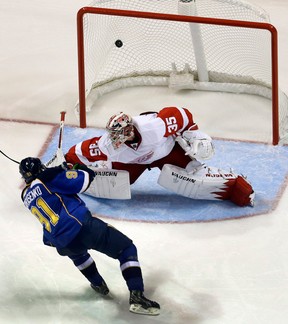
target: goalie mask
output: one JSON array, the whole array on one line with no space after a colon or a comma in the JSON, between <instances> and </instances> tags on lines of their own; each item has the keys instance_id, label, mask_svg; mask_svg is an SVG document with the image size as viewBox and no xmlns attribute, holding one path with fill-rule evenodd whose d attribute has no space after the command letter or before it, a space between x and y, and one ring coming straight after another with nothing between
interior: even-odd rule
<instances>
[{"instance_id":1,"label":"goalie mask","mask_svg":"<svg viewBox=\"0 0 288 324\"><path fill-rule=\"evenodd\" d=\"M134 129L131 116L128 115L122 112L119 112L121 113L112 116L109 120L106 126L106 128L109 133L109 137L111 141L114 148L118 148L124 143L128 140L132 140L134 136Z\"/></svg>"},{"instance_id":2,"label":"goalie mask","mask_svg":"<svg viewBox=\"0 0 288 324\"><path fill-rule=\"evenodd\" d=\"M38 158L29 157L22 160L19 165L19 171L21 175L24 179L27 184L31 182L35 179L36 179L37 175L46 169L45 165L43 164L39 158Z\"/></svg>"}]
</instances>

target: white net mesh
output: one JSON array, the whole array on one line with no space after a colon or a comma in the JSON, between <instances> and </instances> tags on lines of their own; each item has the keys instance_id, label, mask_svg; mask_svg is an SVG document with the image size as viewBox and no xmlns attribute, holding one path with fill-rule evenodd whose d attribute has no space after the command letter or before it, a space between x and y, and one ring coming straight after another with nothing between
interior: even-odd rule
<instances>
[{"instance_id":1,"label":"white net mesh","mask_svg":"<svg viewBox=\"0 0 288 324\"><path fill-rule=\"evenodd\" d=\"M88 14L84 16L85 79L87 94L87 103L86 107L88 111L97 98L105 93L121 88L140 85L164 85L176 88L252 93L271 98L271 36L269 30L206 24L198 24L166 20L139 18L120 16ZM247 2L235 0L140 0L95 0L89 6L104 8L172 14L257 22L269 22L269 17L263 9L253 6ZM280 138L284 138L287 133L287 96L280 91Z\"/></svg>"}]
</instances>

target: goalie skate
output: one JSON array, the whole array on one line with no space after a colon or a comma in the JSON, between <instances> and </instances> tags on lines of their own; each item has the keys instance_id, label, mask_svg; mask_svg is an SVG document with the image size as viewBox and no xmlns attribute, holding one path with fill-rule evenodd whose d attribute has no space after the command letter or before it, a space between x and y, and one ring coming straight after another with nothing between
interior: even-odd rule
<instances>
[{"instance_id":1,"label":"goalie skate","mask_svg":"<svg viewBox=\"0 0 288 324\"><path fill-rule=\"evenodd\" d=\"M129 311L137 314L146 315L150 315L154 316L160 314L160 306L157 302L147 299L143 294L143 292L139 291L131 291L130 296L130 301L129 299L130 306Z\"/></svg>"}]
</instances>

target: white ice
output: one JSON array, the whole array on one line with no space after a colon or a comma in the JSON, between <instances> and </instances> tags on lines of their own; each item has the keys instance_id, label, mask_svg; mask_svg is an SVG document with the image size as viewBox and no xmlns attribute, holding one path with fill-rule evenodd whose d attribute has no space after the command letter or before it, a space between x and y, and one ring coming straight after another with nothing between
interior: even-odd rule
<instances>
[{"instance_id":1,"label":"white ice","mask_svg":"<svg viewBox=\"0 0 288 324\"><path fill-rule=\"evenodd\" d=\"M114 299L107 300L95 296L88 283L68 259L58 256L54 250L43 245L41 226L23 206L20 197L22 182L19 175L17 165L1 156L0 179L1 183L0 228L0 323L50 323L106 323L232 324L286 324L288 320L288 217L288 193L286 185L276 210L267 215L220 222L181 224L140 223L114 220L108 221L131 237L137 246L144 276L146 295L161 303L161 315L154 317L137 316L128 312L128 293L116 261L92 251L100 270L110 287ZM87 5L87 1L49 0L24 0L18 1L0 0L0 122L1 150L17 160L27 156L41 156L44 143L48 139L53 126L59 119L59 111L67 109L67 123L75 126L78 122L73 110L77 97L76 14L80 7ZM127 90L100 98L98 110L90 115L89 124L102 127L112 112L125 108L136 114L145 110L155 110L167 105L190 105L200 126L211 135L215 137L269 140L269 136L262 130L270 127L270 111L266 100L233 95L196 93L173 97L166 89L147 89ZM271 20L279 32L279 78L281 89L288 93L288 26L287 22L288 5L286 0L252 0L269 12ZM257 113L242 109L235 121L234 113L226 110L236 99L239 103L236 112L248 102L256 107ZM219 118L223 124L219 130ZM242 124L243 116L247 124Z\"/></svg>"}]
</instances>

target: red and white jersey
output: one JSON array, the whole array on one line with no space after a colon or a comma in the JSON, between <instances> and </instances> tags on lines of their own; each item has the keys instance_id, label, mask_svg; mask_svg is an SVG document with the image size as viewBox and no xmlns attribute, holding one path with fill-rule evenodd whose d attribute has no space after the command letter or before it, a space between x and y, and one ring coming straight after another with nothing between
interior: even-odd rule
<instances>
[{"instance_id":1,"label":"red and white jersey","mask_svg":"<svg viewBox=\"0 0 288 324\"><path fill-rule=\"evenodd\" d=\"M101 137L95 137L90 139L83 141L71 147L65 155L66 162L74 164L78 163L99 168L111 168L111 163L107 161L107 156L99 149L98 142Z\"/></svg>"},{"instance_id":2,"label":"red and white jersey","mask_svg":"<svg viewBox=\"0 0 288 324\"><path fill-rule=\"evenodd\" d=\"M175 144L175 136L180 134L189 128L195 130L199 127L194 123L192 114L187 109L174 107L165 107L158 114L156 113L132 117L132 123L135 127L135 131L140 140L136 143L132 143L126 142L117 149L114 148L109 137L109 133L105 133L100 139L98 143L100 150L107 156L109 161L136 164L149 164L166 156L171 152Z\"/></svg>"}]
</instances>

